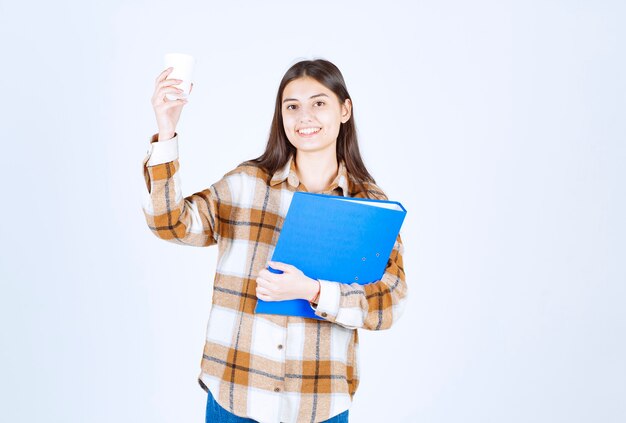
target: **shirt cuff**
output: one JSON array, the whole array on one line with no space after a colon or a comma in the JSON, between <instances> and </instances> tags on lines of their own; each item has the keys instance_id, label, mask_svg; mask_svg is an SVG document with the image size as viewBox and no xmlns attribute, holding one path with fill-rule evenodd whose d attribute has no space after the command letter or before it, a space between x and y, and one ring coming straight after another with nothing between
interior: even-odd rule
<instances>
[{"instance_id":1,"label":"shirt cuff","mask_svg":"<svg viewBox=\"0 0 626 423\"><path fill-rule=\"evenodd\" d=\"M331 316L335 316L338 314L340 302L341 293L339 285L339 282L335 282L322 280L319 280L320 284L320 295L318 301L317 307L315 307L316 313L324 317Z\"/></svg>"},{"instance_id":2,"label":"shirt cuff","mask_svg":"<svg viewBox=\"0 0 626 423\"><path fill-rule=\"evenodd\" d=\"M173 161L178 158L178 138L177 133L171 139L162 141L155 142L158 138L158 134L152 135L150 138L150 145L148 149L146 159L147 159L146 166L152 166Z\"/></svg>"}]
</instances>

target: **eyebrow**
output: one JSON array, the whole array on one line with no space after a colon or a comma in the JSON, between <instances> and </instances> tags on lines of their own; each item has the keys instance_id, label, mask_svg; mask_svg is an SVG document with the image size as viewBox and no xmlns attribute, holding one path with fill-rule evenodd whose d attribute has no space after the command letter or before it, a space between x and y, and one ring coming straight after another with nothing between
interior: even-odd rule
<instances>
[{"instance_id":1,"label":"eyebrow","mask_svg":"<svg viewBox=\"0 0 626 423\"><path fill-rule=\"evenodd\" d=\"M311 96L310 99L312 99L318 97L325 96L323 97L327 97L329 96L323 93L321 93ZM283 99L283 103L290 101L298 101L297 99L293 98L288 98L284 100Z\"/></svg>"}]
</instances>

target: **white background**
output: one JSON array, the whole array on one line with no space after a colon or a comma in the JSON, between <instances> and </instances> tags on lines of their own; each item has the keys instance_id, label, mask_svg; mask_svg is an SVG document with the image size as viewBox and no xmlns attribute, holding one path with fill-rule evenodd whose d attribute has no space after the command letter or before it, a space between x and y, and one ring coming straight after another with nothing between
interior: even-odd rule
<instances>
[{"instance_id":1,"label":"white background","mask_svg":"<svg viewBox=\"0 0 626 423\"><path fill-rule=\"evenodd\" d=\"M8 2L0 1L2 203L0 218L1 421L9 422L203 422L206 395L197 384L217 249L184 247L159 240L150 233L140 208L145 186L140 166L150 137L157 129L150 100L165 52L187 52L197 57L194 90L178 126L184 195L204 189L242 161L260 155L266 143L278 84L285 71L299 59L326 58L341 68L351 94L364 162L390 198L401 201L409 212L402 229L410 299L404 317L387 332L361 332L361 383L350 412L352 422L626 422L625 200L626 6L620 1L284 1L107 1Z\"/></svg>"}]
</instances>

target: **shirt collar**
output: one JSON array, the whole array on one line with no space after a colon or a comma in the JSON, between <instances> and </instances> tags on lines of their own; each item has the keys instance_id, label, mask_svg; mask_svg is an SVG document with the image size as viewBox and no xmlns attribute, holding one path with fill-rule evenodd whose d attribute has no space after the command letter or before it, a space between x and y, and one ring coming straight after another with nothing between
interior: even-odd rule
<instances>
[{"instance_id":1,"label":"shirt collar","mask_svg":"<svg viewBox=\"0 0 626 423\"><path fill-rule=\"evenodd\" d=\"M274 186L287 180L288 184L295 188L299 186L300 182L295 170L295 163L294 156L291 155L286 164L280 169L275 172L270 182L270 186ZM333 191L335 188L340 187L344 197L348 197L348 176L346 167L344 162L342 160L338 166L338 171L337 175L331 183L327 191Z\"/></svg>"}]
</instances>

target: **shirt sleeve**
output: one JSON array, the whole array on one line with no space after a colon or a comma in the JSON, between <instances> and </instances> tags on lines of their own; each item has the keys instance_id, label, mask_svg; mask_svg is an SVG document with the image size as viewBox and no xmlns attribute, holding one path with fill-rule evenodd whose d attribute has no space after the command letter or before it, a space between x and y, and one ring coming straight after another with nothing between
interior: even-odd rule
<instances>
[{"instance_id":1,"label":"shirt sleeve","mask_svg":"<svg viewBox=\"0 0 626 423\"><path fill-rule=\"evenodd\" d=\"M179 244L194 246L208 246L218 243L218 220L216 219L218 206L218 198L214 185L204 190L183 198L179 172L178 147L178 133L170 140L156 142L159 134L155 134L150 137L150 146L143 161L143 171L146 184L146 191L143 196L142 209L148 226L154 235L164 240Z\"/></svg>"},{"instance_id":2,"label":"shirt sleeve","mask_svg":"<svg viewBox=\"0 0 626 423\"><path fill-rule=\"evenodd\" d=\"M351 284L320 280L320 294L317 306L310 304L317 316L351 329L361 328L371 330L382 330L390 328L401 316L405 306L407 295L407 288L402 257L404 249L400 234L398 234L384 273L380 280L363 285L355 283Z\"/></svg>"}]
</instances>

